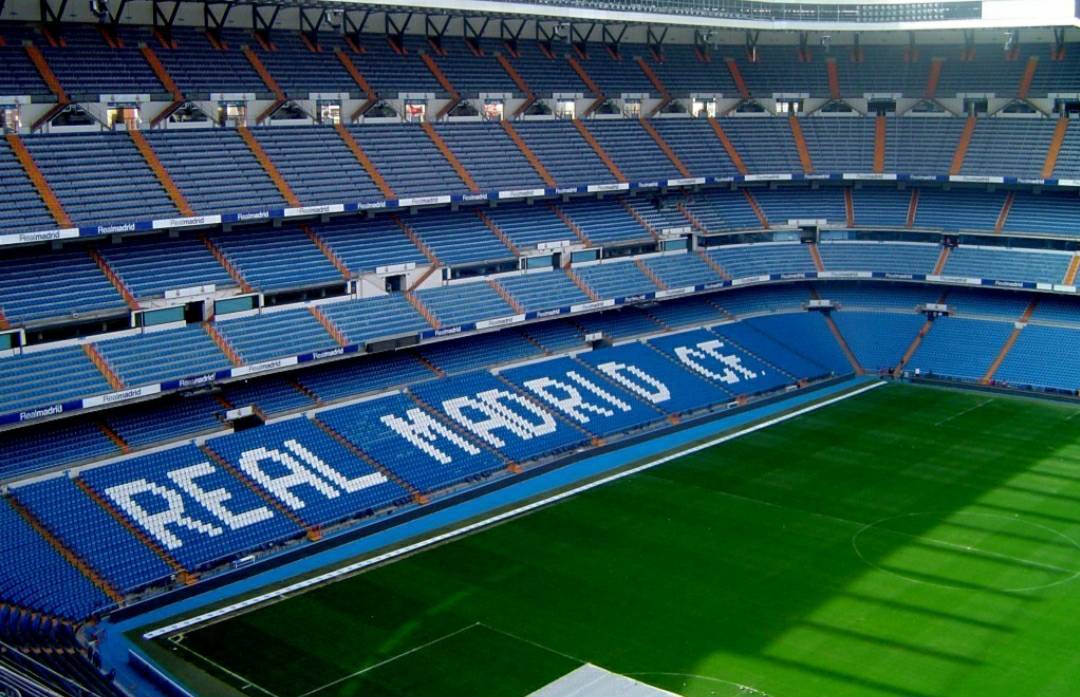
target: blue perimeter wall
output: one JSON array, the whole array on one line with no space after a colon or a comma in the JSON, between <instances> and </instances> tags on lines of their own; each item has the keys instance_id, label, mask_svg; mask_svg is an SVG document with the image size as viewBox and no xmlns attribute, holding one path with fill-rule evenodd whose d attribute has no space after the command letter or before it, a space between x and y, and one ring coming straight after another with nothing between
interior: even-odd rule
<instances>
[{"instance_id":1,"label":"blue perimeter wall","mask_svg":"<svg viewBox=\"0 0 1080 697\"><path fill-rule=\"evenodd\" d=\"M613 471L633 462L662 455L784 411L822 400L857 386L876 381L872 376L842 380L817 389L807 389L761 406L744 409L635 444L578 460L539 475L344 544L311 554L295 561L118 622L103 621L98 630L99 650L104 668L116 670L116 681L140 697L148 697L163 694L160 686L144 678L146 672L156 672L166 680L180 684L131 642L124 634L156 625L179 615L195 615L205 608L272 586L285 584L293 578L346 563L372 553L488 513ZM132 658L152 667L150 671L137 669ZM175 695L189 694L177 688Z\"/></svg>"}]
</instances>

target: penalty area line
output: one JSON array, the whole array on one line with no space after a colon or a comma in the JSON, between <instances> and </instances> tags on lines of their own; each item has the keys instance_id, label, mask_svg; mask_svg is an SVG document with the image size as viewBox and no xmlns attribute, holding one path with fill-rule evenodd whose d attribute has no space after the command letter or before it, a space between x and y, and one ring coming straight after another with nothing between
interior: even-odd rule
<instances>
[{"instance_id":1,"label":"penalty area line","mask_svg":"<svg viewBox=\"0 0 1080 697\"><path fill-rule=\"evenodd\" d=\"M325 583L459 537L566 499L582 493L659 466L666 463L793 419L883 386L888 383L878 381L774 417L665 455L638 465L508 510L472 523L342 567L314 577L146 632L141 637L148 640L175 634L190 628Z\"/></svg>"}]
</instances>

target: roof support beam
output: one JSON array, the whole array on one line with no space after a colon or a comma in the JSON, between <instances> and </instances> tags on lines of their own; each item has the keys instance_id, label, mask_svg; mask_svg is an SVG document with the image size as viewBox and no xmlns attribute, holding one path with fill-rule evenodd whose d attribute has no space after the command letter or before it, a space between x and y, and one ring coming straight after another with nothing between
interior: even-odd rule
<instances>
[{"instance_id":1,"label":"roof support beam","mask_svg":"<svg viewBox=\"0 0 1080 697\"><path fill-rule=\"evenodd\" d=\"M212 9L215 3L205 2L203 4L204 26L208 29L219 30L223 28L226 21L233 8L235 7L235 3L229 2L216 4L224 4L225 8L219 17Z\"/></svg>"},{"instance_id":2,"label":"roof support beam","mask_svg":"<svg viewBox=\"0 0 1080 697\"><path fill-rule=\"evenodd\" d=\"M372 10L364 10L361 14L361 18L358 23L353 17L355 13L350 11L344 11L342 18L342 23L346 33L353 35L359 35L365 27L372 13Z\"/></svg>"},{"instance_id":3,"label":"roof support beam","mask_svg":"<svg viewBox=\"0 0 1080 697\"><path fill-rule=\"evenodd\" d=\"M164 8L166 4L165 0L154 0L153 5L153 23L155 27L163 27L169 29L173 28L181 3L179 0L173 2L170 10L167 13Z\"/></svg>"},{"instance_id":4,"label":"roof support beam","mask_svg":"<svg viewBox=\"0 0 1080 697\"><path fill-rule=\"evenodd\" d=\"M263 15L262 11L263 5L256 4L251 6L252 28L255 31L262 31L268 33L271 31L276 21L281 9L281 5L274 5L273 10L268 19ZM301 17L304 13L301 9Z\"/></svg>"},{"instance_id":5,"label":"roof support beam","mask_svg":"<svg viewBox=\"0 0 1080 697\"><path fill-rule=\"evenodd\" d=\"M66 11L68 0L60 0L59 7L54 9L49 0L40 0L40 20L45 23L56 24L60 23Z\"/></svg>"}]
</instances>

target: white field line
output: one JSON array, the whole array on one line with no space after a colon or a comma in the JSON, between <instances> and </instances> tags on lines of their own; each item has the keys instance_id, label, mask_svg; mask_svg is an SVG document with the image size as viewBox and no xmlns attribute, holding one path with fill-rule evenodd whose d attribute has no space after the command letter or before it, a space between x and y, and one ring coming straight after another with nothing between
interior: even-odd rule
<instances>
[{"instance_id":1,"label":"white field line","mask_svg":"<svg viewBox=\"0 0 1080 697\"><path fill-rule=\"evenodd\" d=\"M664 456L643 464L506 511L478 521L348 565L314 577L146 632L142 636L146 641L173 634L306 589L389 561L441 543L568 498L578 494L642 472L682 457L801 416L880 387L887 383L879 381L753 425Z\"/></svg>"},{"instance_id":2,"label":"white field line","mask_svg":"<svg viewBox=\"0 0 1080 697\"><path fill-rule=\"evenodd\" d=\"M276 694L251 681L245 677L228 669L187 646L180 642L172 642L174 646L194 656L224 673L230 676L241 685L241 691L245 691L249 688L253 688L269 697L278 697Z\"/></svg>"},{"instance_id":3,"label":"white field line","mask_svg":"<svg viewBox=\"0 0 1080 697\"><path fill-rule=\"evenodd\" d=\"M322 691L386 665L406 656L416 653L481 625L480 623L476 622L437 638L371 665L353 673L342 677L300 695L298 697L309 697Z\"/></svg>"},{"instance_id":4,"label":"white field line","mask_svg":"<svg viewBox=\"0 0 1080 697\"><path fill-rule=\"evenodd\" d=\"M974 411L995 401L995 398L989 398L982 401L975 405L944 418L935 423L935 426L940 426Z\"/></svg>"}]
</instances>

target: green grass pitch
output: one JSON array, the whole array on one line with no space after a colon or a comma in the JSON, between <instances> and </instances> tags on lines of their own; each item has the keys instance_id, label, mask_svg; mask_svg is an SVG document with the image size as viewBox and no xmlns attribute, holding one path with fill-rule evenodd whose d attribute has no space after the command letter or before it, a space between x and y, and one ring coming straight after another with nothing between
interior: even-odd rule
<instances>
[{"instance_id":1,"label":"green grass pitch","mask_svg":"<svg viewBox=\"0 0 1080 697\"><path fill-rule=\"evenodd\" d=\"M521 697L587 661L689 697L748 695L779 697L1072 697L1080 693L1080 412L1069 406L969 392L890 385L593 490L552 506L362 574L162 643L176 660L217 675L247 696L324 697L333 695Z\"/></svg>"}]
</instances>

